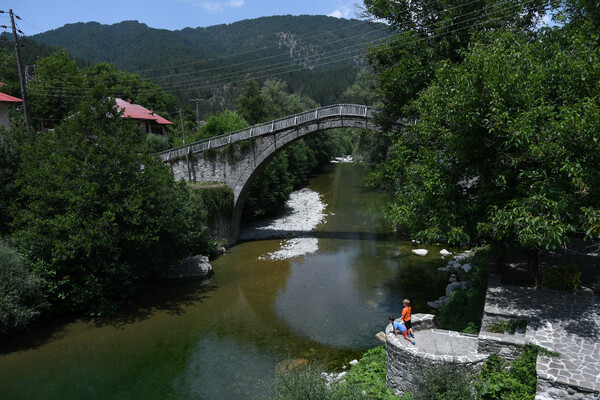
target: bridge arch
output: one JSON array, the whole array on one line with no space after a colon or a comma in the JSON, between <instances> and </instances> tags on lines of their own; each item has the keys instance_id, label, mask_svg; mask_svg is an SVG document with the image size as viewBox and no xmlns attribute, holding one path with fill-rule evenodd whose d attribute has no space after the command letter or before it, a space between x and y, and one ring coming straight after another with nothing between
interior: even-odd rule
<instances>
[{"instance_id":1,"label":"bridge arch","mask_svg":"<svg viewBox=\"0 0 600 400\"><path fill-rule=\"evenodd\" d=\"M234 209L232 227L228 240L232 242L236 240L242 213L251 185L260 172L276 154L297 140L317 132L343 127L360 128L376 131L381 130L371 122L376 110L369 106L350 104L339 104L315 109L201 141L158 153L163 162L170 164L174 177L179 180L212 183L224 183L232 189L234 196ZM228 155L223 156L225 146L232 150Z\"/></svg>"}]
</instances>

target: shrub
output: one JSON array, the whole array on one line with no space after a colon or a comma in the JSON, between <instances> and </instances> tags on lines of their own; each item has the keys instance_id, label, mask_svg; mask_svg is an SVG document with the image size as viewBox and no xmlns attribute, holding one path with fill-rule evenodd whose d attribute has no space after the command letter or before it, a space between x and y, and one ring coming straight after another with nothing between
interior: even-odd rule
<instances>
[{"instance_id":1,"label":"shrub","mask_svg":"<svg viewBox=\"0 0 600 400\"><path fill-rule=\"evenodd\" d=\"M493 353L485 363L476 384L478 395L483 400L503 399L504 400L521 400L534 399L536 391L536 361L538 352L550 356L556 356L559 354L550 352L536 345L528 344L523 347L523 351L519 357L511 362L504 359Z\"/></svg>"},{"instance_id":2,"label":"shrub","mask_svg":"<svg viewBox=\"0 0 600 400\"><path fill-rule=\"evenodd\" d=\"M526 329L527 324L527 320L512 320L508 321L498 321L491 324L487 329L488 332L503 333L507 332L513 334L518 330L522 331Z\"/></svg>"},{"instance_id":3,"label":"shrub","mask_svg":"<svg viewBox=\"0 0 600 400\"><path fill-rule=\"evenodd\" d=\"M146 144L145 142L147 148L150 153L157 153L169 149L170 145L167 139L162 136L150 133L146 137Z\"/></svg>"},{"instance_id":4,"label":"shrub","mask_svg":"<svg viewBox=\"0 0 600 400\"><path fill-rule=\"evenodd\" d=\"M23 258L17 251L0 240L0 333L5 333L17 329L25 327L28 323L39 315L44 306L43 286L45 282L33 272L32 272Z\"/></svg>"},{"instance_id":5,"label":"shrub","mask_svg":"<svg viewBox=\"0 0 600 400\"><path fill-rule=\"evenodd\" d=\"M542 280L542 285L548 288L555 290L571 292L576 292L579 288L581 284L580 278L581 276L580 267L576 264L554 266L544 270Z\"/></svg>"},{"instance_id":6,"label":"shrub","mask_svg":"<svg viewBox=\"0 0 600 400\"><path fill-rule=\"evenodd\" d=\"M446 400L465 400L474 398L468 376L465 371L458 369L453 364L443 364L439 366L427 368L417 382L417 389L413 394L413 400L445 399Z\"/></svg>"},{"instance_id":7,"label":"shrub","mask_svg":"<svg viewBox=\"0 0 600 400\"><path fill-rule=\"evenodd\" d=\"M348 385L355 385L359 387L363 393L371 399L384 400L388 400L397 399L392 390L386 386L386 350L384 345L366 351L361 358L358 363L352 367L352 368L344 378Z\"/></svg>"},{"instance_id":8,"label":"shrub","mask_svg":"<svg viewBox=\"0 0 600 400\"><path fill-rule=\"evenodd\" d=\"M303 400L307 399L316 400L337 400L348 399L348 400L369 398L364 395L358 386L339 381L328 384L322 375L323 369L317 365L309 363L307 365L296 367L289 371L285 371L277 374L270 383L266 391L265 399L274 400Z\"/></svg>"}]
</instances>

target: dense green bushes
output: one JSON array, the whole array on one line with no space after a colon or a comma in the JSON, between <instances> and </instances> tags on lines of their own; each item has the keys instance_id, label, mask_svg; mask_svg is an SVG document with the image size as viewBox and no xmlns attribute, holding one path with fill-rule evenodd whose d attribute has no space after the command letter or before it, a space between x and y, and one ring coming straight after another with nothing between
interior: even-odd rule
<instances>
[{"instance_id":1,"label":"dense green bushes","mask_svg":"<svg viewBox=\"0 0 600 400\"><path fill-rule=\"evenodd\" d=\"M569 264L567 265L561 265L548 268L543 271L542 281L542 285L551 289L564 291L575 292L579 289L581 283L580 279L581 275L580 268L577 264Z\"/></svg>"},{"instance_id":2,"label":"dense green bushes","mask_svg":"<svg viewBox=\"0 0 600 400\"><path fill-rule=\"evenodd\" d=\"M443 364L439 366L426 368L417 383L417 389L412 395L413 400L428 400L433 399L456 400L467 400L473 398L469 378L466 373L455 366L451 364Z\"/></svg>"},{"instance_id":3,"label":"dense green bushes","mask_svg":"<svg viewBox=\"0 0 600 400\"><path fill-rule=\"evenodd\" d=\"M538 353L542 353L548 356L557 356L557 353L552 353L536 345L528 344L523 347L522 352L514 361L508 361L494 354L491 355L485 363L481 373L475 381L475 386L479 399L486 400L500 399L507 400L521 400L534 399L536 391L536 385L537 381L536 372L536 361Z\"/></svg>"},{"instance_id":4,"label":"dense green bushes","mask_svg":"<svg viewBox=\"0 0 600 400\"><path fill-rule=\"evenodd\" d=\"M343 382L333 382L329 386L322 375L323 369L313 364L309 364L295 368L293 370L280 373L271 381L266 393L265 400L304 400L308 399L315 400L353 400L366 399L358 386L348 385Z\"/></svg>"},{"instance_id":5,"label":"dense green bushes","mask_svg":"<svg viewBox=\"0 0 600 400\"><path fill-rule=\"evenodd\" d=\"M14 209L14 239L27 258L31 261L37 274L46 280L48 299L53 312L85 311L98 315L113 310L118 302L135 295L141 280L189 253L199 253L207 250L208 242L202 220L207 215L186 184L174 181L168 168L155 157L142 151L144 138L131 122L119 117L114 106L104 93L99 92L96 97L83 104L78 112L51 132L34 137L24 148L17 182L20 188L20 203Z\"/></svg>"},{"instance_id":6,"label":"dense green bushes","mask_svg":"<svg viewBox=\"0 0 600 400\"><path fill-rule=\"evenodd\" d=\"M14 249L0 239L0 333L4 333L27 326L27 324L39 315L41 311L45 306L44 291L44 283L42 279L30 270L29 266L22 256Z\"/></svg>"},{"instance_id":7,"label":"dense green bushes","mask_svg":"<svg viewBox=\"0 0 600 400\"><path fill-rule=\"evenodd\" d=\"M363 354L358 363L352 367L344 379L348 385L354 385L358 386L366 398L380 400L390 400L397 399L392 390L386 386L386 351L385 344L369 350Z\"/></svg>"},{"instance_id":8,"label":"dense green bushes","mask_svg":"<svg viewBox=\"0 0 600 400\"><path fill-rule=\"evenodd\" d=\"M385 359L386 355L385 346L381 346L368 350L343 378L328 385L322 375L324 368L311 364L295 368L291 371L280 372L269 384L266 398L271 399L299 400L310 399L329 399L333 400L351 399L393 400L397 398L390 389L386 387L385 380L386 374Z\"/></svg>"}]
</instances>

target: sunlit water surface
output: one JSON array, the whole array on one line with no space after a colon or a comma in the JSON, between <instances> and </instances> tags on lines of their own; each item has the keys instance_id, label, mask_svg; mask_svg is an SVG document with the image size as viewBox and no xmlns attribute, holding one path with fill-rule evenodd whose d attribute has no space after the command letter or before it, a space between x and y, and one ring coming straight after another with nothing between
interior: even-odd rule
<instances>
[{"instance_id":1,"label":"sunlit water surface","mask_svg":"<svg viewBox=\"0 0 600 400\"><path fill-rule=\"evenodd\" d=\"M448 276L436 269L445 263L439 254L440 246L429 246L429 255L423 258L412 254L413 244L398 241L383 218L383 210L390 199L387 195L366 190L363 185L366 170L359 164L337 164L331 172L312 178L309 188L321 194L328 215L312 236L318 239L318 251L286 260L268 260L264 256L281 248L282 239L246 242L229 249L226 254L212 261L215 275L207 285L196 282L157 285L143 298L116 317L106 320L60 321L2 344L0 355L0 399L247 399L259 397L265 381L279 369L304 360L318 361L331 368L339 368L367 349L378 345L374 335L385 327L388 314L400 314L403 298L413 300L413 312L431 312L426 302L438 298L444 291Z\"/></svg>"}]
</instances>

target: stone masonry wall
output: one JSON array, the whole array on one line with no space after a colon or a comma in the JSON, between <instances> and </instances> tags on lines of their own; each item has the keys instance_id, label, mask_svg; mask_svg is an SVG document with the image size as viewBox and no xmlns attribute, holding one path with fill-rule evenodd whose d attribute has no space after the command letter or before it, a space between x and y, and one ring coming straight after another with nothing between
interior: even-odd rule
<instances>
[{"instance_id":1,"label":"stone masonry wall","mask_svg":"<svg viewBox=\"0 0 600 400\"><path fill-rule=\"evenodd\" d=\"M413 328L420 343L426 343L425 336L435 337L432 343L419 346L405 345L403 337L395 338L390 323L386 329L386 349L387 353L386 360L386 383L388 387L392 388L395 394L401 397L407 392L415 390L418 382L424 372L431 368L435 368L447 363L452 363L456 368L461 369L468 373L474 373L479 372L487 356L475 353L477 337L470 335L463 335L457 332L434 329L437 325L437 321L434 316L429 316L422 314L413 315ZM436 339L442 342L451 341L457 343L464 341L470 343L464 347L471 350L458 351L454 354L441 354L435 343Z\"/></svg>"}]
</instances>

